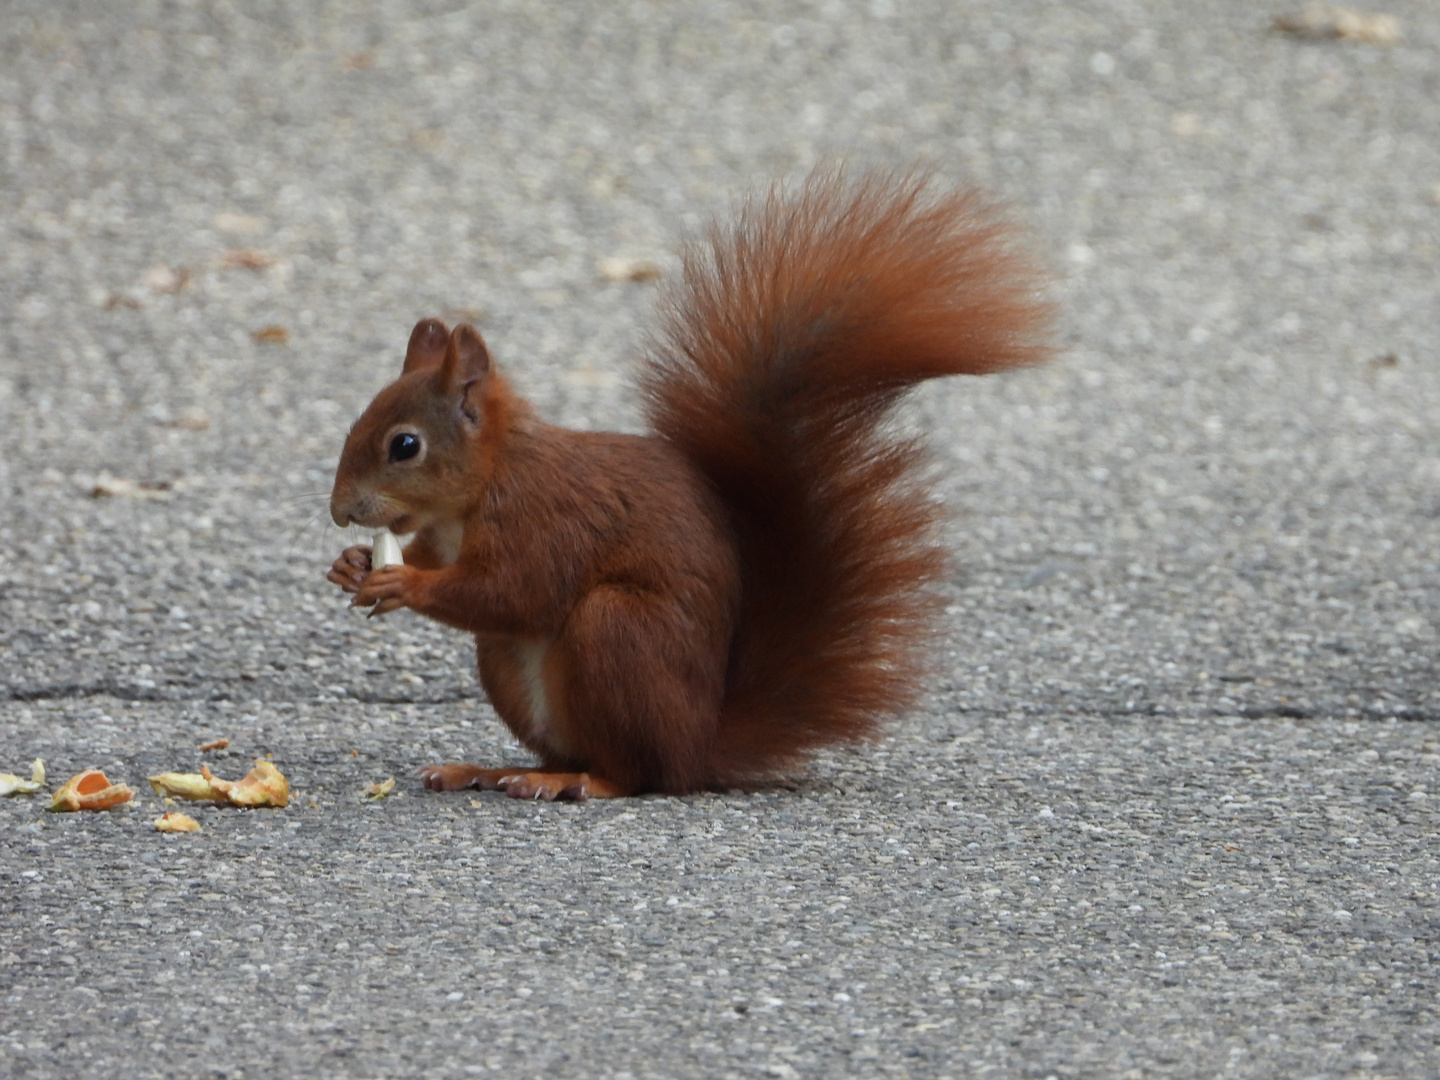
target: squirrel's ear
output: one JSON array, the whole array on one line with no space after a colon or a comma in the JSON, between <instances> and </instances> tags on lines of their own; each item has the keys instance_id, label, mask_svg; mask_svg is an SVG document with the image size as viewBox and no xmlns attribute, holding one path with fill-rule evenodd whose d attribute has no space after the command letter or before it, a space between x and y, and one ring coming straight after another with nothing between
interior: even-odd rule
<instances>
[{"instance_id":1,"label":"squirrel's ear","mask_svg":"<svg viewBox=\"0 0 1440 1080\"><path fill-rule=\"evenodd\" d=\"M417 323L410 338L403 368L403 373L407 374L415 371L437 366L444 361L446 357L449 332L444 323L437 319L426 319Z\"/></svg>"},{"instance_id":2,"label":"squirrel's ear","mask_svg":"<svg viewBox=\"0 0 1440 1080\"><path fill-rule=\"evenodd\" d=\"M449 335L441 375L442 383L449 391L461 393L461 411L472 424L480 422L479 394L491 369L491 358L487 347L477 330L472 325L461 323Z\"/></svg>"},{"instance_id":3,"label":"squirrel's ear","mask_svg":"<svg viewBox=\"0 0 1440 1080\"><path fill-rule=\"evenodd\" d=\"M454 388L482 379L490 372L491 358L487 346L476 329L471 325L463 323L456 326L450 334L444 355L443 380L447 386Z\"/></svg>"}]
</instances>

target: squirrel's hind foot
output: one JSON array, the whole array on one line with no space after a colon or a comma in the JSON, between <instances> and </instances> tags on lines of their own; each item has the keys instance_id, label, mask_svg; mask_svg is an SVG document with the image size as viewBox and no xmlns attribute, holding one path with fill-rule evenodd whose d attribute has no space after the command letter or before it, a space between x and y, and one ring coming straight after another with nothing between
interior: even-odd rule
<instances>
[{"instance_id":1,"label":"squirrel's hind foot","mask_svg":"<svg viewBox=\"0 0 1440 1080\"><path fill-rule=\"evenodd\" d=\"M484 790L503 790L511 798L551 801L558 800L584 801L589 798L623 797L631 793L619 785L587 773L548 772L528 770L522 767L490 768L464 763L450 763L442 765L426 766L419 771L425 788L436 791L451 791L473 788Z\"/></svg>"}]
</instances>

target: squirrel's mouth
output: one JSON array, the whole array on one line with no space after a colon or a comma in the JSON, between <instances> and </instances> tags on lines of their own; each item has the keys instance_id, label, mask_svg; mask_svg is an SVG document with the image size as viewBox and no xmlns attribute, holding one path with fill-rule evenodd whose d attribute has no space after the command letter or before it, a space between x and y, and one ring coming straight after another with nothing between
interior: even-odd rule
<instances>
[{"instance_id":1,"label":"squirrel's mouth","mask_svg":"<svg viewBox=\"0 0 1440 1080\"><path fill-rule=\"evenodd\" d=\"M415 514L393 499L373 492L362 491L357 494L352 492L338 493L332 497L331 514L337 526L342 528L353 526L370 529L388 529L398 535L406 535L416 529Z\"/></svg>"}]
</instances>

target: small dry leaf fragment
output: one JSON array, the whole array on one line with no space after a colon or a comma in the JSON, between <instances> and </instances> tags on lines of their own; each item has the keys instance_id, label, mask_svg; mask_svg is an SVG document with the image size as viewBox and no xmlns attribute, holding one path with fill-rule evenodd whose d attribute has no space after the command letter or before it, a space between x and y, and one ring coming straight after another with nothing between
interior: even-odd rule
<instances>
[{"instance_id":1,"label":"small dry leaf fragment","mask_svg":"<svg viewBox=\"0 0 1440 1080\"><path fill-rule=\"evenodd\" d=\"M289 330L285 327L277 324L266 326L252 333L252 337L258 344L285 344L289 339Z\"/></svg>"},{"instance_id":2,"label":"small dry leaf fragment","mask_svg":"<svg viewBox=\"0 0 1440 1080\"><path fill-rule=\"evenodd\" d=\"M134 791L125 784L112 784L100 770L90 769L71 777L53 796L51 810L58 812L107 810L133 799Z\"/></svg>"},{"instance_id":3,"label":"small dry leaf fragment","mask_svg":"<svg viewBox=\"0 0 1440 1080\"><path fill-rule=\"evenodd\" d=\"M11 796L19 794L34 794L43 788L46 778L45 768L41 759L36 759L32 764L31 780L23 780L17 774L6 773L0 774L0 796Z\"/></svg>"},{"instance_id":4,"label":"small dry leaf fragment","mask_svg":"<svg viewBox=\"0 0 1440 1080\"><path fill-rule=\"evenodd\" d=\"M207 778L200 774L185 774L172 772L155 775L147 778L154 792L161 796L171 796L191 801L228 802L224 793L212 786Z\"/></svg>"},{"instance_id":5,"label":"small dry leaf fragment","mask_svg":"<svg viewBox=\"0 0 1440 1080\"><path fill-rule=\"evenodd\" d=\"M245 248L237 248L226 252L221 259L222 264L229 267L257 270L265 269L274 264L275 260L274 256L260 250Z\"/></svg>"},{"instance_id":6,"label":"small dry leaf fragment","mask_svg":"<svg viewBox=\"0 0 1440 1080\"><path fill-rule=\"evenodd\" d=\"M232 805L246 807L272 806L282 808L287 805L289 796L288 781L273 763L257 759L255 766L248 775L238 781L226 781L213 776L205 765L201 767L201 775L216 790L222 793Z\"/></svg>"},{"instance_id":7,"label":"small dry leaf fragment","mask_svg":"<svg viewBox=\"0 0 1440 1080\"><path fill-rule=\"evenodd\" d=\"M1300 11L1275 17L1273 21L1275 30L1308 40L1344 40L1386 46L1398 43L1402 39L1401 24L1395 16L1378 13L1362 12L1313 1L1305 5Z\"/></svg>"},{"instance_id":8,"label":"small dry leaf fragment","mask_svg":"<svg viewBox=\"0 0 1440 1080\"><path fill-rule=\"evenodd\" d=\"M228 738L222 737L210 742L199 745L198 749L202 752L207 752L221 750L227 748L230 742Z\"/></svg>"},{"instance_id":9,"label":"small dry leaf fragment","mask_svg":"<svg viewBox=\"0 0 1440 1080\"><path fill-rule=\"evenodd\" d=\"M657 262L650 259L621 257L617 256L603 259L599 261L597 268L602 278L609 281L624 281L640 283L658 280L662 273L661 268Z\"/></svg>"},{"instance_id":10,"label":"small dry leaf fragment","mask_svg":"<svg viewBox=\"0 0 1440 1080\"><path fill-rule=\"evenodd\" d=\"M199 823L189 816L182 813L167 811L153 823L157 831L171 833L194 832L201 830Z\"/></svg>"},{"instance_id":11,"label":"small dry leaf fragment","mask_svg":"<svg viewBox=\"0 0 1440 1080\"><path fill-rule=\"evenodd\" d=\"M364 794L368 799L377 800L382 799L389 795L393 790L395 786L395 781L394 777L390 777L383 781L369 786L365 790Z\"/></svg>"}]
</instances>

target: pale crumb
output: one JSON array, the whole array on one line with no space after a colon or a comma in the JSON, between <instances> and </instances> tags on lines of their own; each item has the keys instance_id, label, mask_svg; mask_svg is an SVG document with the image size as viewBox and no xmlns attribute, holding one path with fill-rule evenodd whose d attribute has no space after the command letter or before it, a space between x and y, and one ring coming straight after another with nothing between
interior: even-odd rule
<instances>
[{"instance_id":1,"label":"pale crumb","mask_svg":"<svg viewBox=\"0 0 1440 1080\"><path fill-rule=\"evenodd\" d=\"M383 781L369 786L363 791L367 799L376 800L382 799L391 794L395 786L395 781L394 777L390 777Z\"/></svg>"},{"instance_id":2,"label":"pale crumb","mask_svg":"<svg viewBox=\"0 0 1440 1080\"><path fill-rule=\"evenodd\" d=\"M1308 40L1344 40L1384 46L1397 44L1403 38L1400 21L1395 17L1387 14L1364 12L1313 2L1305 5L1300 11L1276 17L1273 23L1275 30Z\"/></svg>"},{"instance_id":3,"label":"pale crumb","mask_svg":"<svg viewBox=\"0 0 1440 1080\"><path fill-rule=\"evenodd\" d=\"M624 281L640 283L655 281L662 277L662 270L658 262L652 259L615 256L601 259L597 265L597 270L602 278L609 281Z\"/></svg>"},{"instance_id":4,"label":"pale crumb","mask_svg":"<svg viewBox=\"0 0 1440 1080\"><path fill-rule=\"evenodd\" d=\"M172 494L172 485L166 481L137 481L101 473L89 492L92 498L121 497L154 500L161 500L170 498Z\"/></svg>"},{"instance_id":5,"label":"pale crumb","mask_svg":"<svg viewBox=\"0 0 1440 1080\"><path fill-rule=\"evenodd\" d=\"M154 821L154 826L157 831L172 833L193 832L201 830L199 823L187 815L176 812L167 812Z\"/></svg>"},{"instance_id":6,"label":"pale crumb","mask_svg":"<svg viewBox=\"0 0 1440 1080\"><path fill-rule=\"evenodd\" d=\"M183 290L190 282L190 272L183 267L176 269L163 265L159 265L149 270L144 277L145 284L152 292L164 294L177 293Z\"/></svg>"}]
</instances>

